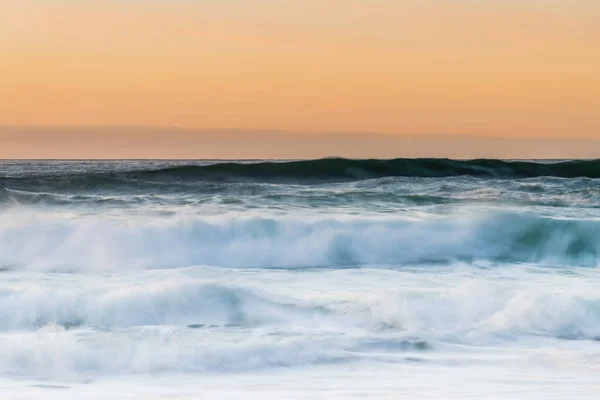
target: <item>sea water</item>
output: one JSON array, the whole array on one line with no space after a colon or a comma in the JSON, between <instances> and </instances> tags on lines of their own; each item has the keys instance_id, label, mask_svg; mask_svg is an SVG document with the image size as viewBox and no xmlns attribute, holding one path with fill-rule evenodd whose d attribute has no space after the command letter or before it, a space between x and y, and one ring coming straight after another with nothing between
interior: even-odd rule
<instances>
[{"instance_id":1,"label":"sea water","mask_svg":"<svg viewBox=\"0 0 600 400\"><path fill-rule=\"evenodd\" d=\"M324 160L290 162L128 161L2 161L0 165L0 397L9 399L52 398L126 399L409 398L595 399L600 389L600 161L529 162L488 160Z\"/></svg>"}]
</instances>

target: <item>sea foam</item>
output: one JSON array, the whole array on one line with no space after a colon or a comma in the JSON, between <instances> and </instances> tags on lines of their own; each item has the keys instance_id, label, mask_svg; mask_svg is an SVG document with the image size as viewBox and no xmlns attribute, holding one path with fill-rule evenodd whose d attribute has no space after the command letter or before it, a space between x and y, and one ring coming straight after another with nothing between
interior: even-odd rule
<instances>
[{"instance_id":1,"label":"sea foam","mask_svg":"<svg viewBox=\"0 0 600 400\"><path fill-rule=\"evenodd\" d=\"M0 215L0 264L4 269L60 271L101 271L155 268L167 268L204 265L250 268L355 267L370 265L396 266L433 263L450 263L458 260L504 262L532 262L553 265L596 266L600 255L600 222L592 220L560 219L523 214L492 211L486 214L476 213L427 218L396 216L377 217L317 216L222 216L218 217L184 216L156 219L139 218L113 219L94 216L69 218L51 213L23 215L19 213Z\"/></svg>"}]
</instances>

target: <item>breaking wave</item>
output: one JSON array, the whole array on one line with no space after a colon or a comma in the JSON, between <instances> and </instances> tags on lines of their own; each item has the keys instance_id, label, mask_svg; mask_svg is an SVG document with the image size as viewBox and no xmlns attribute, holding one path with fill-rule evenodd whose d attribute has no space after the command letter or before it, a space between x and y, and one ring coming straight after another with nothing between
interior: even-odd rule
<instances>
[{"instance_id":1,"label":"breaking wave","mask_svg":"<svg viewBox=\"0 0 600 400\"><path fill-rule=\"evenodd\" d=\"M600 220L559 219L516 213L489 213L472 211L470 215L465 214L434 218L408 219L400 217L341 217L261 216L177 217L154 220L140 218L112 219L92 216L69 219L42 214L8 214L0 216L0 266L5 269L25 269L55 271L101 271L158 268L170 268L203 265L246 268L356 267L378 265L398 266L461 261L474 262L479 261L537 263L561 266L597 266L600 260Z\"/></svg>"}]
</instances>

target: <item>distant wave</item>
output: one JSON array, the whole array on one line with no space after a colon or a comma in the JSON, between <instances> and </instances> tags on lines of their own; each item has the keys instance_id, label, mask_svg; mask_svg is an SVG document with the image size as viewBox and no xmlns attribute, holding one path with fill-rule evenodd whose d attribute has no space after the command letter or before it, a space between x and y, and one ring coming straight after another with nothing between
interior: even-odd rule
<instances>
[{"instance_id":1,"label":"distant wave","mask_svg":"<svg viewBox=\"0 0 600 400\"><path fill-rule=\"evenodd\" d=\"M203 165L185 165L154 169L138 170L123 170L114 172L82 173L65 173L54 175L15 177L0 177L0 181L5 180L54 180L65 185L71 182L88 187L115 183L124 180L131 184L131 180L164 181L192 180L203 181L276 182L314 182L347 181L389 177L442 177L465 176L506 179L539 177L543 176L565 178L600 178L600 160L577 160L548 163L529 161L509 161L485 159L471 160L423 159L362 160L338 158L299 161L231 162L225 162Z\"/></svg>"},{"instance_id":2,"label":"distant wave","mask_svg":"<svg viewBox=\"0 0 600 400\"><path fill-rule=\"evenodd\" d=\"M568 178L584 177L591 178L600 178L600 160L579 161L566 161L546 164L537 162L490 160L483 159L462 161L446 159L409 159L375 160L356 160L340 158L323 159L302 161L246 163L229 162L200 166L180 166L155 170L128 172L125 176L133 177L214 180L232 180L241 179L261 181L284 180L317 181L326 180L356 180L398 176L411 177L448 177L466 175L493 178L525 178L545 176Z\"/></svg>"},{"instance_id":3,"label":"distant wave","mask_svg":"<svg viewBox=\"0 0 600 400\"><path fill-rule=\"evenodd\" d=\"M229 179L270 180L352 180L388 177L447 177L468 175L477 177L498 178L527 178L545 176L568 178L584 177L591 178L600 178L600 160L579 161L565 161L554 163L548 163L517 161L489 160L485 159L461 161L446 159L409 159L375 160L357 160L338 158L330 158L309 161L265 162L248 164L240 163L223 163L204 166L183 166L151 171L135 172L137 176L210 179L225 180Z\"/></svg>"}]
</instances>

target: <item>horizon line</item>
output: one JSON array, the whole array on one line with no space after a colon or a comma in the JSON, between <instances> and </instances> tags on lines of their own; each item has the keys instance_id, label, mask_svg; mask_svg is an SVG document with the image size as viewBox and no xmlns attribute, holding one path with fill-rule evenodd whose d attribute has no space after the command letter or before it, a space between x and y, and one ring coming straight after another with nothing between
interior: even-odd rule
<instances>
[{"instance_id":1,"label":"horizon line","mask_svg":"<svg viewBox=\"0 0 600 400\"><path fill-rule=\"evenodd\" d=\"M67 130L80 129L126 129L149 130L164 130L168 129L182 131L211 132L247 132L276 134L317 135L329 134L332 135L372 135L401 138L438 137L459 137L479 139L544 140L550 139L579 140L585 140L600 141L600 138L585 136L531 136L527 135L517 136L516 134L496 135L465 133L445 133L441 132L435 133L395 133L372 131L323 130L314 130L306 131L302 130L271 128L246 128L224 127L187 127L175 125L101 125L79 124L4 124L0 123L0 129L8 128L13 129L63 129Z\"/></svg>"}]
</instances>

